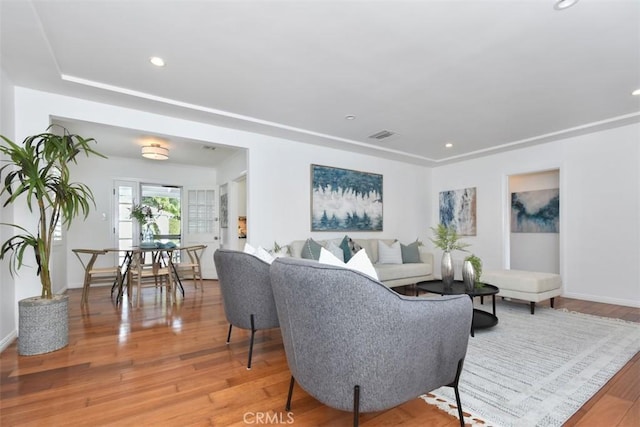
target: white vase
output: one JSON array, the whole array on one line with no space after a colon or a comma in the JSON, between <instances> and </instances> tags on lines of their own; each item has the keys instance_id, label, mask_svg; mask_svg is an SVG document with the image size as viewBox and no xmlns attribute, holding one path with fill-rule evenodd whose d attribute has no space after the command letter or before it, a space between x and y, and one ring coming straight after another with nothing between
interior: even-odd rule
<instances>
[{"instance_id":1,"label":"white vase","mask_svg":"<svg viewBox=\"0 0 640 427\"><path fill-rule=\"evenodd\" d=\"M451 257L451 253L449 251L445 251L442 256L441 265L441 274L443 285L447 287L451 287L453 283L454 279L454 273L453 262Z\"/></svg>"}]
</instances>

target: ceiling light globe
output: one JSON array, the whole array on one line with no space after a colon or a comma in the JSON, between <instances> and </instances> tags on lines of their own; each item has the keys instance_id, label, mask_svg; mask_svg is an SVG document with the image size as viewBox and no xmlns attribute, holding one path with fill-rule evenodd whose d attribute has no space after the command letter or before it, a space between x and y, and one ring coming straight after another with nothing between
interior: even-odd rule
<instances>
[{"instance_id":1,"label":"ceiling light globe","mask_svg":"<svg viewBox=\"0 0 640 427\"><path fill-rule=\"evenodd\" d=\"M579 0L559 0L554 4L554 9L559 10L563 10L568 8L576 4Z\"/></svg>"},{"instance_id":2,"label":"ceiling light globe","mask_svg":"<svg viewBox=\"0 0 640 427\"><path fill-rule=\"evenodd\" d=\"M158 67L163 67L165 66L165 62L162 58L153 56L155 57L151 57L149 60L151 63L152 64Z\"/></svg>"}]
</instances>

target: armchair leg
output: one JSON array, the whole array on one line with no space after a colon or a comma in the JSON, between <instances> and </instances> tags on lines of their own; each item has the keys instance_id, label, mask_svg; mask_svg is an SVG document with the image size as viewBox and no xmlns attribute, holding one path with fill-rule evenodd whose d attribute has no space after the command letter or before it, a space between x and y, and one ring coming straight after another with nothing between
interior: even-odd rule
<instances>
[{"instance_id":1,"label":"armchair leg","mask_svg":"<svg viewBox=\"0 0 640 427\"><path fill-rule=\"evenodd\" d=\"M252 354L254 341L254 337L256 330L254 326L254 315L252 314L250 315L251 329L250 347L249 350L248 361L247 370L250 370L251 368Z\"/></svg>"},{"instance_id":2,"label":"armchair leg","mask_svg":"<svg viewBox=\"0 0 640 427\"><path fill-rule=\"evenodd\" d=\"M464 418L459 391L458 385L460 376L462 371L464 359L461 359L458 363L455 380L447 386L454 388L458 413L458 415L460 422L460 426L463 427L465 426L464 422Z\"/></svg>"},{"instance_id":3,"label":"armchair leg","mask_svg":"<svg viewBox=\"0 0 640 427\"><path fill-rule=\"evenodd\" d=\"M291 402L293 389L295 381L295 377L291 376L288 394L287 402L285 408L286 411L289 412L291 407Z\"/></svg>"},{"instance_id":4,"label":"armchair leg","mask_svg":"<svg viewBox=\"0 0 640 427\"><path fill-rule=\"evenodd\" d=\"M354 427L358 427L359 423L359 407L360 393L360 389L359 385L355 385L357 386L354 386L354 406L353 410L354 416L353 423Z\"/></svg>"},{"instance_id":5,"label":"armchair leg","mask_svg":"<svg viewBox=\"0 0 640 427\"><path fill-rule=\"evenodd\" d=\"M229 326L227 340L226 339L226 344L229 344L230 342L231 333L232 329L232 325L230 324Z\"/></svg>"}]
</instances>

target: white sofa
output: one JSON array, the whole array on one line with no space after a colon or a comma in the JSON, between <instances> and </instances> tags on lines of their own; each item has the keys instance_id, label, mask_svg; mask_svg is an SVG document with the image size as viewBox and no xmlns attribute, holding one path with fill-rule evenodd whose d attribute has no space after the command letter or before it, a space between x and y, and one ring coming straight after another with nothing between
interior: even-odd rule
<instances>
[{"instance_id":1,"label":"white sofa","mask_svg":"<svg viewBox=\"0 0 640 427\"><path fill-rule=\"evenodd\" d=\"M379 279L382 283L391 288L401 286L412 285L422 281L434 280L433 272L434 260L433 254L424 250L423 246L419 246L420 262L416 263L390 264L383 264L379 263L378 250L378 240L381 240L389 245L396 241L395 239L361 239L354 238L353 240L365 250L369 258L373 264ZM297 240L292 242L288 245L289 255L293 257L300 258L306 240ZM328 241L320 240L315 240L324 247ZM334 241L338 242L342 239L335 239Z\"/></svg>"}]
</instances>

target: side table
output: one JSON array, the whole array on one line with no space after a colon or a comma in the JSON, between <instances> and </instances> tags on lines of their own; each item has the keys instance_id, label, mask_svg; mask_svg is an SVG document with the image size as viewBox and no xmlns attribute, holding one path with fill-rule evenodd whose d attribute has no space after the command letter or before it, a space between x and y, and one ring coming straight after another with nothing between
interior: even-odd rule
<instances>
[{"instance_id":1,"label":"side table","mask_svg":"<svg viewBox=\"0 0 640 427\"><path fill-rule=\"evenodd\" d=\"M499 292L499 288L493 285L485 284L478 288L474 288L472 291L468 291L462 281L454 281L450 287L445 287L441 280L418 282L417 288L427 292L442 295L449 295L468 294L472 301L474 297L480 296L482 303L485 296L492 296L492 313L482 310L474 308L471 329L471 335L473 338L475 329L482 329L495 326L498 322L496 314L495 295Z\"/></svg>"}]
</instances>

